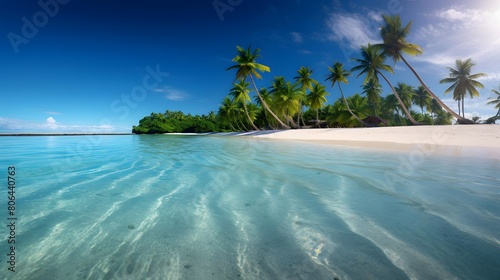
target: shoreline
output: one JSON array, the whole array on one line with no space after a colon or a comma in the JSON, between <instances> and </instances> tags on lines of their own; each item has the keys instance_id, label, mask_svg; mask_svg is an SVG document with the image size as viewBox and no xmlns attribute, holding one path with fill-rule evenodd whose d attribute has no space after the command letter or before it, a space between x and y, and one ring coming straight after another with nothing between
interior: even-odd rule
<instances>
[{"instance_id":1,"label":"shoreline","mask_svg":"<svg viewBox=\"0 0 500 280\"><path fill-rule=\"evenodd\" d=\"M416 126L394 127L359 128L304 129L276 131L257 131L243 133L225 134L229 136L239 136L280 141L284 140L333 146L344 146L374 150L414 153L419 152L427 156L437 154L462 157L490 158L500 160L500 125L451 125L449 126Z\"/></svg>"}]
</instances>

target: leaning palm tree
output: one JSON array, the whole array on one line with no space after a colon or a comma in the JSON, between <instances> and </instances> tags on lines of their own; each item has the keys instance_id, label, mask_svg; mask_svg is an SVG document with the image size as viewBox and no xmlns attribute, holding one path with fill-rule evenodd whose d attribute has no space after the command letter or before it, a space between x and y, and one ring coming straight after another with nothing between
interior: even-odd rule
<instances>
[{"instance_id":1,"label":"leaning palm tree","mask_svg":"<svg viewBox=\"0 0 500 280\"><path fill-rule=\"evenodd\" d=\"M300 110L297 116L297 124L301 125L300 124L300 118L302 117L302 113L303 105L306 99L307 94L307 90L312 90L313 86L313 85L318 83L315 79L311 78L311 76L313 72L313 70L308 67L303 66L302 65L298 71L297 70L298 75L293 78L297 83L299 83L302 91L301 94L300 106Z\"/></svg>"},{"instance_id":2,"label":"leaning palm tree","mask_svg":"<svg viewBox=\"0 0 500 280\"><path fill-rule=\"evenodd\" d=\"M377 116L377 107L380 102L380 96L382 92L382 88L379 83L379 82L374 79L370 79L367 83L363 85L363 92L361 92L367 96L368 102L372 107L374 116Z\"/></svg>"},{"instance_id":3,"label":"leaning palm tree","mask_svg":"<svg viewBox=\"0 0 500 280\"><path fill-rule=\"evenodd\" d=\"M360 64L352 68L351 71L360 71L357 77L361 76L363 74L367 75L366 76L364 81L364 85L372 79L377 82L379 81L378 76L379 75L383 78L390 87L393 93L397 99L403 111L412 124L416 125L421 124L413 118L405 105L395 89L391 83L382 71L386 71L392 73L394 73L393 69L388 65L384 63L386 55L380 52L380 48L373 45L368 44L367 46L361 46L361 59L356 58L352 59Z\"/></svg>"},{"instance_id":4,"label":"leaning palm tree","mask_svg":"<svg viewBox=\"0 0 500 280\"><path fill-rule=\"evenodd\" d=\"M271 109L275 112L278 117L282 120L282 114L280 114L279 109L280 105L279 103L280 101L278 97L285 89L286 85L286 79L282 76L275 76L271 84L268 89L269 89L269 95L272 101L271 103L268 103Z\"/></svg>"},{"instance_id":5,"label":"leaning palm tree","mask_svg":"<svg viewBox=\"0 0 500 280\"><path fill-rule=\"evenodd\" d=\"M311 90L306 97L307 103L309 104L309 108L312 110L316 110L316 119L318 122L319 118L319 110L323 107L325 102L327 102L326 96L330 93L326 92L326 88L325 86L318 83L315 83L312 88Z\"/></svg>"},{"instance_id":6,"label":"leaning palm tree","mask_svg":"<svg viewBox=\"0 0 500 280\"><path fill-rule=\"evenodd\" d=\"M423 86L419 86L414 92L413 97L413 103L421 108L421 112L423 116L424 111L423 109L424 107L429 108L431 104L432 99L428 92L427 92Z\"/></svg>"},{"instance_id":7,"label":"leaning palm tree","mask_svg":"<svg viewBox=\"0 0 500 280\"><path fill-rule=\"evenodd\" d=\"M250 46L247 50L237 45L237 55L232 61L237 63L226 70L237 69L236 79L240 79L244 80L249 76L256 92L264 107L278 122L283 127L290 128L280 120L270 109L267 103L263 99L255 83L254 77L261 80L261 76L259 72L270 72L270 68L262 64L257 63L256 60L260 55L260 49L256 49L252 52Z\"/></svg>"},{"instance_id":8,"label":"leaning palm tree","mask_svg":"<svg viewBox=\"0 0 500 280\"><path fill-rule=\"evenodd\" d=\"M381 27L380 33L383 40L383 44L377 44L376 46L382 49L384 54L393 58L394 62L403 61L431 96L434 99L448 112L456 118L458 122L464 124L473 122L457 114L451 109L435 95L423 81L416 71L408 62L403 55L403 53L410 55L419 55L423 53L423 50L420 46L406 42L406 37L409 35L412 24L411 20L404 28L402 25L399 15L395 15L391 16L387 15L382 15L385 22L385 25Z\"/></svg>"},{"instance_id":9,"label":"leaning palm tree","mask_svg":"<svg viewBox=\"0 0 500 280\"><path fill-rule=\"evenodd\" d=\"M496 116L500 117L500 91L493 89L492 91L495 95L496 93L496 98L488 98L488 100L491 100L486 104L491 105L495 105L495 108L499 109L496 115Z\"/></svg>"},{"instance_id":10,"label":"leaning palm tree","mask_svg":"<svg viewBox=\"0 0 500 280\"><path fill-rule=\"evenodd\" d=\"M246 107L247 101L251 101L249 94L250 90L248 89L249 83L243 80L240 80L239 83L234 84L234 87L231 89L229 94L233 97L233 101L235 102L239 102L243 104L244 111L247 118L250 124L254 130L259 130L255 125L252 120L248 112L247 105Z\"/></svg>"},{"instance_id":11,"label":"leaning palm tree","mask_svg":"<svg viewBox=\"0 0 500 280\"><path fill-rule=\"evenodd\" d=\"M294 128L298 128L298 124L294 122L292 117L299 112L300 109L301 91L298 84L293 84L289 82L285 82L285 84L280 86L280 88L273 93L273 99L275 102L275 108L277 113L282 116L289 123L291 123Z\"/></svg>"},{"instance_id":12,"label":"leaning palm tree","mask_svg":"<svg viewBox=\"0 0 500 280\"><path fill-rule=\"evenodd\" d=\"M462 117L464 117L464 100L467 93L468 92L471 98L479 95L477 88L484 88L483 84L476 80L474 80L488 75L484 73L471 74L471 68L475 65L470 58L463 61L461 60L456 60L456 68L448 67L450 72L449 77L441 80L440 83L453 83L445 92L445 94L451 92L453 89L453 98L458 101L459 113L460 115L460 100L462 103Z\"/></svg>"},{"instance_id":13,"label":"leaning palm tree","mask_svg":"<svg viewBox=\"0 0 500 280\"><path fill-rule=\"evenodd\" d=\"M223 122L227 122L233 131L237 131L240 129L236 129L233 125L233 121L234 123L236 118L236 113L238 109L236 103L231 100L227 95L223 100L219 108L218 113L218 114L221 118Z\"/></svg>"},{"instance_id":14,"label":"leaning palm tree","mask_svg":"<svg viewBox=\"0 0 500 280\"><path fill-rule=\"evenodd\" d=\"M369 126L369 124L365 122L355 114L352 111L349 107L349 105L345 97L342 89L340 83L344 83L347 84L348 82L347 77L351 76L351 72L343 69L343 67L342 63L338 62L336 62L332 67L328 67L329 72L330 72L326 77L325 81L330 80L332 83L332 87L334 87L336 82L338 86L342 96L342 98L344 102L347 109L352 116L362 124L365 126Z\"/></svg>"},{"instance_id":15,"label":"leaning palm tree","mask_svg":"<svg viewBox=\"0 0 500 280\"><path fill-rule=\"evenodd\" d=\"M271 95L267 89L265 88L261 88L259 92L261 97L262 97L262 100L272 108L272 99ZM268 126L270 126L273 130L274 128L270 123L267 110L263 109L265 120ZM254 98L255 104L256 104L262 108L264 108L263 104L260 98L256 95Z\"/></svg>"},{"instance_id":16,"label":"leaning palm tree","mask_svg":"<svg viewBox=\"0 0 500 280\"><path fill-rule=\"evenodd\" d=\"M249 122L245 115L244 103L240 102L235 102L235 103L237 107L237 114L236 119L241 127L243 131L249 131L253 128L248 128Z\"/></svg>"}]
</instances>

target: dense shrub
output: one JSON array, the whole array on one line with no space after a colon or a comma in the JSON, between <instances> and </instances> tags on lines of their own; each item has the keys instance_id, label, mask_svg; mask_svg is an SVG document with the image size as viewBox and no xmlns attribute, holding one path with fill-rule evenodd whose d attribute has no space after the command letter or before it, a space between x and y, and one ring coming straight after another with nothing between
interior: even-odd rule
<instances>
[{"instance_id":1,"label":"dense shrub","mask_svg":"<svg viewBox=\"0 0 500 280\"><path fill-rule=\"evenodd\" d=\"M132 133L141 134L175 133L196 133L217 132L224 131L224 127L216 114L211 112L207 115L192 115L190 114L186 115L180 111L170 111L168 110L164 113L154 113L141 119L138 126L133 126Z\"/></svg>"}]
</instances>

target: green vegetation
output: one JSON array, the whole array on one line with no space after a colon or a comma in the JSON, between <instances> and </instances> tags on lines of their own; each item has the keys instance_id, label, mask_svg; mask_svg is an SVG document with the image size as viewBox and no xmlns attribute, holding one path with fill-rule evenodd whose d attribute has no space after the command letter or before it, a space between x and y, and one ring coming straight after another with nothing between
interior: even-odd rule
<instances>
[{"instance_id":1,"label":"green vegetation","mask_svg":"<svg viewBox=\"0 0 500 280\"><path fill-rule=\"evenodd\" d=\"M432 92L402 54L417 55L423 54L423 49L419 46L406 41L412 22L403 27L399 16L384 16L384 24L381 28L380 34L383 44L361 46L360 58L351 58L358 64L350 70L343 69L343 63L337 62L323 71L333 87L337 84L339 94L335 102L326 106L328 93L325 86L312 78L313 69L301 65L292 81L288 81L282 76L275 76L269 88L258 89L254 79L262 79L261 73L270 72L270 67L256 62L260 55L260 49L236 47L237 54L232 61L236 64L226 70L236 70L233 86L221 103L218 112L200 116L168 111L162 114L154 113L141 119L138 126L133 126L133 133L189 133L243 131L266 129L279 129L319 127L401 126L406 125L449 125L455 117L460 124L477 123L477 119L469 120L464 117L464 100L468 92L471 98L479 96L477 89L484 86L476 80L487 75L483 73L471 74L471 69L474 65L471 59L463 61L457 59L455 68L449 67L450 76L439 82L452 84L445 92L453 91L453 98L458 101L459 114L448 107ZM385 63L386 58L392 58L394 62L403 61L416 77L421 85L417 87L399 82L395 88L383 72L394 74L393 68ZM359 72L356 79L363 75L362 95L355 93L346 99L340 83L347 84L352 72ZM497 97L487 102L499 109L498 114L485 122L493 123L500 118L500 91L492 90ZM378 77L383 79L391 89L391 93L384 93ZM418 111L413 110L411 106L416 106Z\"/></svg>"},{"instance_id":2,"label":"green vegetation","mask_svg":"<svg viewBox=\"0 0 500 280\"><path fill-rule=\"evenodd\" d=\"M444 93L448 93L453 90L453 96L454 100L458 101L458 111L460 115L460 101L462 101L462 117L464 117L464 100L468 91L471 98L478 97L479 95L477 88L484 88L484 86L479 82L476 79L487 76L487 75L483 73L471 74L471 68L475 65L470 58L464 61L460 60L456 60L456 68L449 67L450 74L448 78L441 80L440 83L453 83Z\"/></svg>"},{"instance_id":3,"label":"green vegetation","mask_svg":"<svg viewBox=\"0 0 500 280\"><path fill-rule=\"evenodd\" d=\"M212 112L207 115L186 115L179 111L167 111L163 114L159 113L153 113L149 116L145 117L139 121L139 125L132 128L132 133L141 134L173 133L194 133L213 132L224 131L226 128L224 122L221 121L219 116Z\"/></svg>"}]
</instances>

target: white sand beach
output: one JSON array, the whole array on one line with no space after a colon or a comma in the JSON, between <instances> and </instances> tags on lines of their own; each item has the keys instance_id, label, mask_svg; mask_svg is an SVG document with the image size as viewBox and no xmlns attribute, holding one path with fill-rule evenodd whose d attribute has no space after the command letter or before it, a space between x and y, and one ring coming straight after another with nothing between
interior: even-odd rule
<instances>
[{"instance_id":1,"label":"white sand beach","mask_svg":"<svg viewBox=\"0 0 500 280\"><path fill-rule=\"evenodd\" d=\"M267 131L244 133L240 135L271 139L281 139L305 141L333 145L344 145L363 148L408 151L418 149L427 154L438 153L460 156L464 155L500 159L500 125L451 125L449 126L418 126L396 127L361 128L304 129L279 131Z\"/></svg>"}]
</instances>

